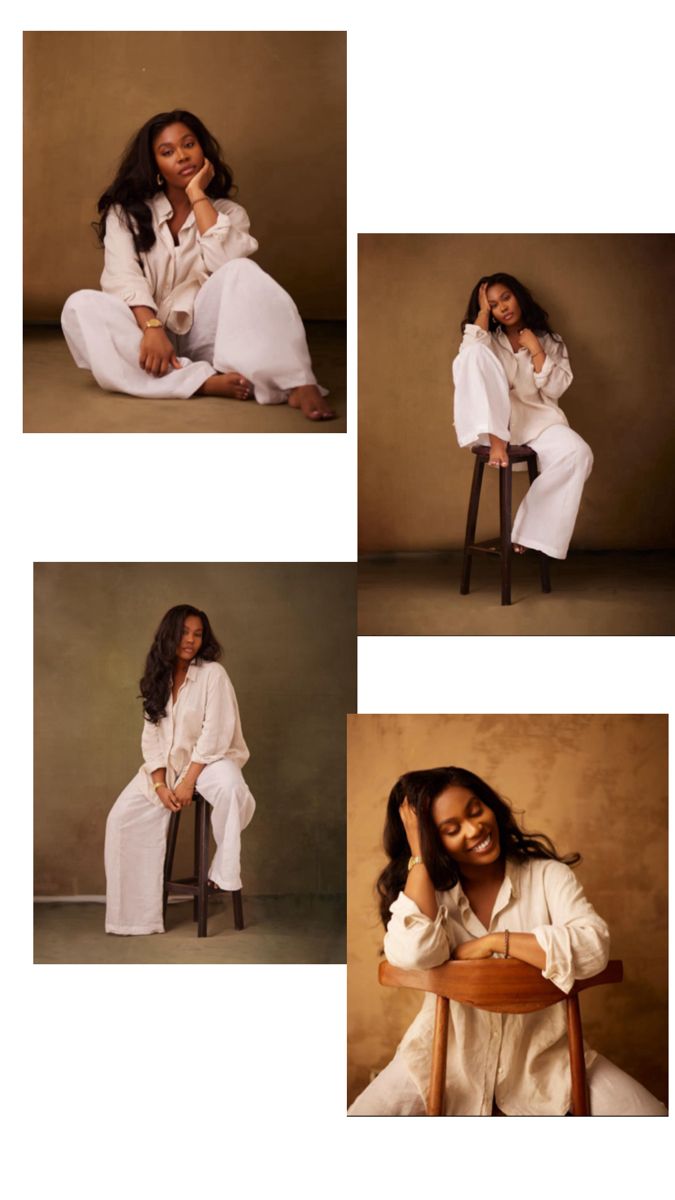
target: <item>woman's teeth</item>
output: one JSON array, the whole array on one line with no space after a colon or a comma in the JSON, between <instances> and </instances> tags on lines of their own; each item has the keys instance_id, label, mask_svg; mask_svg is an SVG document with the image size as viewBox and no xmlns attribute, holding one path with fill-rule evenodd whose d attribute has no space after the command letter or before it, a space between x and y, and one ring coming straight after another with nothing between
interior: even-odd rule
<instances>
[{"instance_id":1,"label":"woman's teeth","mask_svg":"<svg viewBox=\"0 0 675 1200\"><path fill-rule=\"evenodd\" d=\"M482 841L477 845L471 848L471 852L480 852L488 848L491 842L491 834L488 834L483 841Z\"/></svg>"}]
</instances>

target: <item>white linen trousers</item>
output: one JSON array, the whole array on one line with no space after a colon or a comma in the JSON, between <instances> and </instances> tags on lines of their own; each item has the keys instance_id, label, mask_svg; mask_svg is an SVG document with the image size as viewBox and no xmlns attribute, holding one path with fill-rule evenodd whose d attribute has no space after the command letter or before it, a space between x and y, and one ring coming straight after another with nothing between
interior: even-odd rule
<instances>
[{"instance_id":1,"label":"white linen trousers","mask_svg":"<svg viewBox=\"0 0 675 1200\"><path fill-rule=\"evenodd\" d=\"M143 787L142 777L137 775L118 797L107 819L105 839L106 905L105 932L126 935L138 935L164 932L163 912L163 875L170 810L150 801ZM216 844L216 851L209 870L209 878L224 890L239 890L241 886L240 865L240 832L249 824L255 809L255 801L245 782L240 767L230 759L224 758L205 766L198 778L197 790L212 807L211 822Z\"/></svg>"},{"instance_id":2,"label":"white linen trousers","mask_svg":"<svg viewBox=\"0 0 675 1200\"><path fill-rule=\"evenodd\" d=\"M565 423L553 423L526 442L536 452L540 474L528 490L518 509L512 528L512 542L543 552L558 560L566 557L577 516L584 485L592 469L593 455L588 444ZM488 433L510 442L510 412L509 383L503 366L489 347L479 340L463 347L453 364L453 375L455 386L455 428L460 447L477 442L489 444Z\"/></svg>"},{"instance_id":3,"label":"white linen trousers","mask_svg":"<svg viewBox=\"0 0 675 1200\"><path fill-rule=\"evenodd\" d=\"M607 1059L598 1054L586 1072L589 1091L591 1116L666 1116L667 1111L664 1105L638 1082ZM347 1112L351 1116L420 1116L426 1113L425 1099L408 1070L401 1054L397 1053L394 1058L355 1100Z\"/></svg>"},{"instance_id":4,"label":"white linen trousers","mask_svg":"<svg viewBox=\"0 0 675 1200\"><path fill-rule=\"evenodd\" d=\"M142 333L129 306L116 296L92 289L81 290L68 297L61 316L61 324L69 349L78 367L91 370L101 388L144 398L186 398L192 396L210 375L235 371L246 377L254 385L254 398L260 405L287 403L289 391L297 386L316 384L302 322L294 301L282 287L249 258L236 258L220 266L202 285L195 300L192 328L181 336L164 327L182 365L180 369L170 368L165 376L156 378L138 365Z\"/></svg>"}]
</instances>

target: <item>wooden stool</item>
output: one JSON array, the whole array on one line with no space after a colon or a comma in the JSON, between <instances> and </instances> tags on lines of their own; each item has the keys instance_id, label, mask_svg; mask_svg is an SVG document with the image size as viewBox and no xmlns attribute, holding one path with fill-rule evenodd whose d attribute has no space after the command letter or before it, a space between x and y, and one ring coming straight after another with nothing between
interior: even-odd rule
<instances>
[{"instance_id":1,"label":"wooden stool","mask_svg":"<svg viewBox=\"0 0 675 1200\"><path fill-rule=\"evenodd\" d=\"M450 999L489 1011L501 1013L526 1013L540 1010L561 1002L566 1002L572 1093L572 1116L590 1115L587 1089L582 1028L578 992L605 983L620 983L623 978L623 963L619 960L611 960L603 971L593 977L577 980L569 993L565 993L532 966L515 959L490 958L473 961L450 961L440 966L425 970L403 970L383 961L379 967L379 982L385 986L411 988L436 994L436 1010L427 1116L443 1115L447 1053L449 1004Z\"/></svg>"},{"instance_id":2,"label":"wooden stool","mask_svg":"<svg viewBox=\"0 0 675 1200\"><path fill-rule=\"evenodd\" d=\"M502 605L511 605L511 577L512 547L511 539L512 467L514 463L526 462L531 485L538 476L536 452L526 445L508 446L509 466L499 470L500 537L475 544L475 537L483 473L490 451L488 446L476 445L471 448L476 458L471 489L464 546L460 594L469 594L472 556L474 552L488 553L501 558ZM551 593L551 587L547 555L542 552L538 552L542 592Z\"/></svg>"},{"instance_id":3,"label":"wooden stool","mask_svg":"<svg viewBox=\"0 0 675 1200\"><path fill-rule=\"evenodd\" d=\"M207 937L208 905L210 898L229 894L225 892L215 892L208 887L209 845L209 806L207 801L195 790L193 801L195 812L194 847L194 874L186 879L172 880L171 876L181 813L172 811L169 824L164 872L163 915L165 919L169 895L193 895L193 919L198 925L198 937ZM242 890L232 891L233 908L235 928L239 930L244 929L242 898Z\"/></svg>"}]
</instances>

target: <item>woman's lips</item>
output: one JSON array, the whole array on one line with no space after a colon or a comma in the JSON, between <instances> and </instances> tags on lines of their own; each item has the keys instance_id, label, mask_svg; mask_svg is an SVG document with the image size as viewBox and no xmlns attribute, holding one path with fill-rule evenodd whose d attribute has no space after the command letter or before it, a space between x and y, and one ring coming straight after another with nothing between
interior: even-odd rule
<instances>
[{"instance_id":1,"label":"woman's lips","mask_svg":"<svg viewBox=\"0 0 675 1200\"><path fill-rule=\"evenodd\" d=\"M470 848L470 852L479 854L488 851L492 846L493 838L491 833L489 833L477 844Z\"/></svg>"},{"instance_id":2,"label":"woman's lips","mask_svg":"<svg viewBox=\"0 0 675 1200\"><path fill-rule=\"evenodd\" d=\"M180 170L178 174L183 175L190 174L196 171L196 166L190 166Z\"/></svg>"}]
</instances>

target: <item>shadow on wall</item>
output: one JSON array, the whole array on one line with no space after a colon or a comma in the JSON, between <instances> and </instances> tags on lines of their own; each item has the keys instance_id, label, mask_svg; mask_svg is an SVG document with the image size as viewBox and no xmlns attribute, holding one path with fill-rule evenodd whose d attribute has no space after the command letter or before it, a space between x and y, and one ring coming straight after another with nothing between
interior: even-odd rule
<instances>
[{"instance_id":1,"label":"shadow on wall","mask_svg":"<svg viewBox=\"0 0 675 1200\"><path fill-rule=\"evenodd\" d=\"M560 403L572 427L590 444L595 456L594 470L587 484L572 546L578 549L666 549L675 546L675 478L670 468L675 452L675 427L670 417L664 420L664 397L673 394L675 380L667 306L654 304L654 297L672 291L675 237L664 235L360 235L359 244L359 546L362 554L457 549L462 546L473 462L471 454L458 448L452 424L452 362L461 341L460 326L472 288L482 273L505 269L523 280L550 315L552 325L567 343L575 379ZM626 286L630 287L630 333L626 321Z\"/></svg>"}]
</instances>

